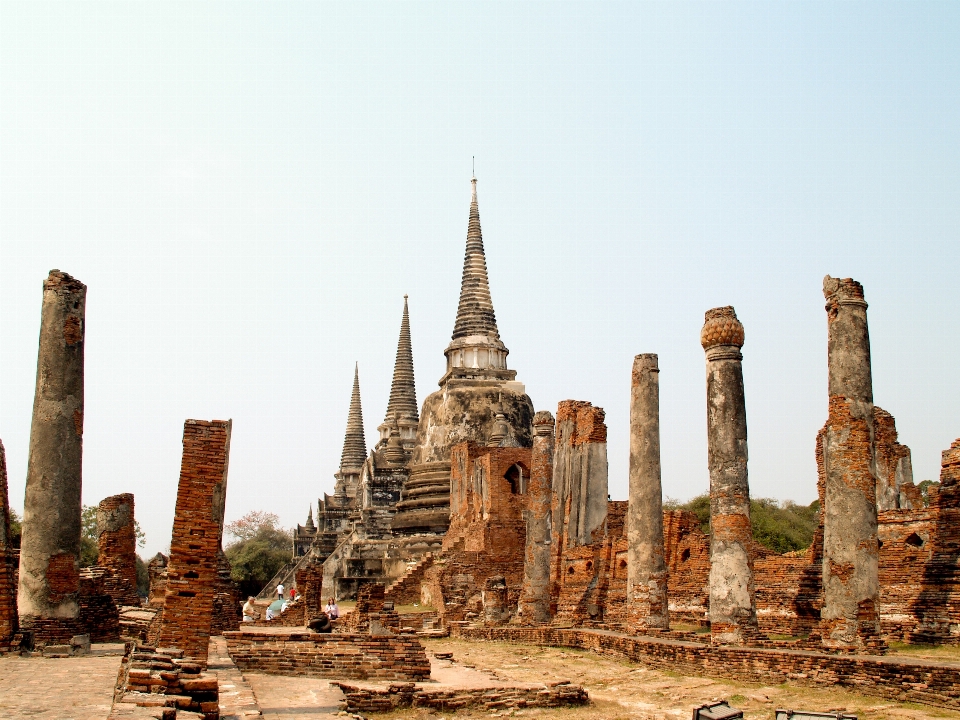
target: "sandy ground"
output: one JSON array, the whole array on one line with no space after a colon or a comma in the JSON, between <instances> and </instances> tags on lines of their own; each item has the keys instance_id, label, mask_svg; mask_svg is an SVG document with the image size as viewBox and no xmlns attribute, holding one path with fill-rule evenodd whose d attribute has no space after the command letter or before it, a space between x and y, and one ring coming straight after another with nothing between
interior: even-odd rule
<instances>
[{"instance_id":1,"label":"sandy ground","mask_svg":"<svg viewBox=\"0 0 960 720\"><path fill-rule=\"evenodd\" d=\"M453 652L455 663L493 672L496 678L510 682L542 682L569 680L586 688L594 704L586 708L517 710L504 716L584 720L591 718L646 720L689 720L693 706L721 698L745 712L745 718L772 720L776 708L850 712L862 720L912 720L924 718L960 718L960 712L907 703L897 703L840 690L805 688L784 685L766 686L687 676L656 670L578 650L497 643L476 643L446 639L431 639L424 642L428 652ZM396 716L420 720L454 716L420 710L408 710ZM490 712L474 710L457 712L456 718L492 717Z\"/></svg>"}]
</instances>

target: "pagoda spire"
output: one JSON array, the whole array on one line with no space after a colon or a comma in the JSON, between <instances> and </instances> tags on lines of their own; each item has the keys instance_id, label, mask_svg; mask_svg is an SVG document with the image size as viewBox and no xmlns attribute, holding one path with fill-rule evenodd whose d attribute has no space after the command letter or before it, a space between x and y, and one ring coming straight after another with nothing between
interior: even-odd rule
<instances>
[{"instance_id":1,"label":"pagoda spire","mask_svg":"<svg viewBox=\"0 0 960 720\"><path fill-rule=\"evenodd\" d=\"M395 365L385 421L398 420L405 417L415 421L419 420L415 383L408 306L408 296L404 294L404 305L401 326L396 355Z\"/></svg>"},{"instance_id":2,"label":"pagoda spire","mask_svg":"<svg viewBox=\"0 0 960 720\"><path fill-rule=\"evenodd\" d=\"M500 339L490 293L479 214L477 196L477 180L475 176L471 179L472 187L472 197L470 206L466 247L459 304L452 339L478 335L485 335L493 339Z\"/></svg>"},{"instance_id":3,"label":"pagoda spire","mask_svg":"<svg viewBox=\"0 0 960 720\"><path fill-rule=\"evenodd\" d=\"M355 373L352 393L340 465L340 475L348 474L348 472L358 473L366 458L366 445L364 433L358 374L358 366L355 365Z\"/></svg>"}]
</instances>

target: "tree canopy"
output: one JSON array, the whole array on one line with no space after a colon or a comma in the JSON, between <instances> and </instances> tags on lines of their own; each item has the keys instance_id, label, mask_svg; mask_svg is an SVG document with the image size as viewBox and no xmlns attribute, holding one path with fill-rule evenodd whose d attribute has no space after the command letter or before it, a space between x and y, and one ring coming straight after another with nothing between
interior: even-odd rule
<instances>
[{"instance_id":1,"label":"tree canopy","mask_svg":"<svg viewBox=\"0 0 960 720\"><path fill-rule=\"evenodd\" d=\"M818 523L819 501L815 501L807 506L797 504L791 501L780 501L770 498L753 498L750 504L750 515L754 539L760 544L778 553L803 550L810 546ZM704 533L710 534L710 498L708 494L701 494L684 503L668 499L664 504L664 509L679 509L691 511L697 515Z\"/></svg>"},{"instance_id":2,"label":"tree canopy","mask_svg":"<svg viewBox=\"0 0 960 720\"><path fill-rule=\"evenodd\" d=\"M224 533L236 539L225 546L225 552L232 566L232 578L240 584L243 595L255 595L265 586L282 567L292 559L292 531L280 527L277 514L261 511L251 511L239 519L225 525Z\"/></svg>"}]
</instances>

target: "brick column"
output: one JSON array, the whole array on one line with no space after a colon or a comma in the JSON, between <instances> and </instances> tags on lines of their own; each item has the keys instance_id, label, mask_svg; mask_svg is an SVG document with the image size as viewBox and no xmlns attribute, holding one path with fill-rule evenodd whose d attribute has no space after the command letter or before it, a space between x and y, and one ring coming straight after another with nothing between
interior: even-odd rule
<instances>
[{"instance_id":1,"label":"brick column","mask_svg":"<svg viewBox=\"0 0 960 720\"><path fill-rule=\"evenodd\" d=\"M137 582L136 563L136 538L134 514L134 494L125 493L105 498L99 503L97 512L98 554L98 566L108 569L113 577L112 582L107 583L107 590L118 605L139 605L140 601L136 591Z\"/></svg>"},{"instance_id":2,"label":"brick column","mask_svg":"<svg viewBox=\"0 0 960 720\"><path fill-rule=\"evenodd\" d=\"M731 306L707 310L700 340L706 354L708 455L710 477L711 525L710 617L713 643L740 644L748 637L757 635L757 623L752 559L749 550L752 540L747 463L747 432L741 349L744 341L744 329Z\"/></svg>"},{"instance_id":3,"label":"brick column","mask_svg":"<svg viewBox=\"0 0 960 720\"><path fill-rule=\"evenodd\" d=\"M44 283L36 386L30 439L21 546L18 599L22 627L34 630L37 641L62 641L79 632L79 562L81 527L81 485L84 378L85 285L65 273L53 269Z\"/></svg>"},{"instance_id":4,"label":"brick column","mask_svg":"<svg viewBox=\"0 0 960 720\"><path fill-rule=\"evenodd\" d=\"M664 551L660 452L658 358L656 354L642 354L635 357L632 372L630 418L630 442L629 501L627 522L628 566L627 610L631 625L636 630L656 629L669 630L669 615L667 591L667 570Z\"/></svg>"},{"instance_id":5,"label":"brick column","mask_svg":"<svg viewBox=\"0 0 960 720\"><path fill-rule=\"evenodd\" d=\"M523 584L520 603L520 615L523 623L544 623L550 621L550 560L551 538L550 515L551 511L555 430L555 420L550 412L540 411L534 416L530 482L527 490L526 531Z\"/></svg>"},{"instance_id":6,"label":"brick column","mask_svg":"<svg viewBox=\"0 0 960 720\"><path fill-rule=\"evenodd\" d=\"M184 427L183 452L167 577L160 642L163 647L179 647L186 656L205 665L218 580L218 554L221 544L232 421L209 421L187 420Z\"/></svg>"},{"instance_id":7,"label":"brick column","mask_svg":"<svg viewBox=\"0 0 960 720\"><path fill-rule=\"evenodd\" d=\"M876 644L879 631L878 529L874 448L874 412L867 309L862 286L854 280L826 277L823 285L828 322L829 414L823 437L824 466L825 470L823 587L824 603L821 613L821 631L823 644L831 647L856 648Z\"/></svg>"},{"instance_id":8,"label":"brick column","mask_svg":"<svg viewBox=\"0 0 960 720\"><path fill-rule=\"evenodd\" d=\"M0 651L4 650L18 630L18 617L17 612L16 589L14 583L14 572L10 532L10 519L5 452L2 442L0 442Z\"/></svg>"}]
</instances>

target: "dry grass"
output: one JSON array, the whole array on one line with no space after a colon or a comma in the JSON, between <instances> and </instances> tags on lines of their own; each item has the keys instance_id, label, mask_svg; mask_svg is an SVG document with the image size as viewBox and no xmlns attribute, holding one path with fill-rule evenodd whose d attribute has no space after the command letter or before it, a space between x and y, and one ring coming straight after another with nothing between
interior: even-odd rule
<instances>
[{"instance_id":1,"label":"dry grass","mask_svg":"<svg viewBox=\"0 0 960 720\"><path fill-rule=\"evenodd\" d=\"M445 639L429 639L424 643L429 651L452 652L457 663L494 671L501 680L521 682L544 682L567 680L584 686L594 702L586 708L526 709L496 714L476 709L454 713L440 713L417 709L377 717L400 717L421 720L457 719L502 716L573 720L601 718L613 720L689 720L693 707L711 700L726 699L745 712L745 717L754 720L772 720L776 708L846 711L856 714L860 720L917 720L923 718L960 718L960 712L873 698L838 689L807 688L783 685L769 686L681 675L677 673L653 670L627 662L615 660L584 651L569 649Z\"/></svg>"}]
</instances>

